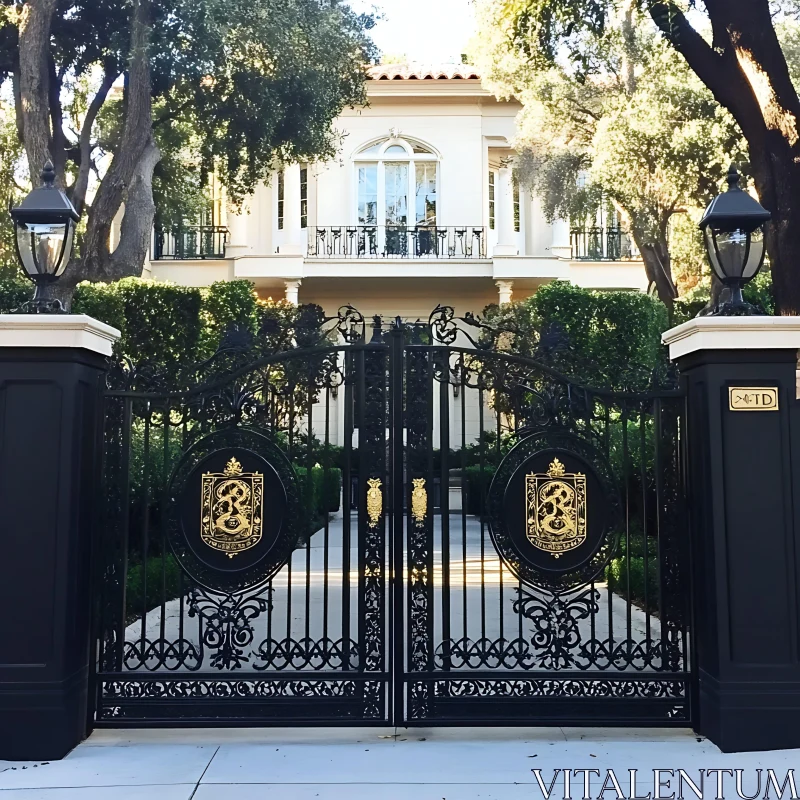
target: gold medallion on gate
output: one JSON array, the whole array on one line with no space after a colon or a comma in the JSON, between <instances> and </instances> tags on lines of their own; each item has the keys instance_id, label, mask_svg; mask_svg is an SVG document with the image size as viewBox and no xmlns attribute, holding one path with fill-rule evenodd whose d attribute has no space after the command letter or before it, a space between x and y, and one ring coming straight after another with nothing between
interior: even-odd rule
<instances>
[{"instance_id":1,"label":"gold medallion on gate","mask_svg":"<svg viewBox=\"0 0 800 800\"><path fill-rule=\"evenodd\" d=\"M555 558L580 546L586 539L587 502L586 497L586 476L581 473L567 473L559 459L555 458L550 465L547 473L531 473L526 476L525 511L527 538L536 547L551 554Z\"/></svg>"},{"instance_id":2,"label":"gold medallion on gate","mask_svg":"<svg viewBox=\"0 0 800 800\"><path fill-rule=\"evenodd\" d=\"M201 538L205 544L231 558L256 546L262 538L264 475L258 472L246 473L236 458L231 458L222 473L203 473L202 478L201 505Z\"/></svg>"}]
</instances>

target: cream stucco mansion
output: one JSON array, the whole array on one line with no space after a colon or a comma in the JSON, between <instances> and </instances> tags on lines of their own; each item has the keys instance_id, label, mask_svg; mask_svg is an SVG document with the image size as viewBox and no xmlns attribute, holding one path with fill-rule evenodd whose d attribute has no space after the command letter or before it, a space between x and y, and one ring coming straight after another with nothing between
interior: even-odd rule
<instances>
[{"instance_id":1,"label":"cream stucco mansion","mask_svg":"<svg viewBox=\"0 0 800 800\"><path fill-rule=\"evenodd\" d=\"M473 69L466 66L384 65L370 69L367 107L345 110L335 124L343 142L337 158L325 163L290 165L259 187L240 213L231 213L218 201L210 224L154 233L152 256L144 275L185 285L204 286L219 280L245 278L253 282L261 296L321 305L328 313L349 302L366 315L379 314L410 318L425 317L438 302L455 306L457 312L479 312L488 304L526 297L551 280L563 279L588 288L647 290L645 272L627 236L612 224L572 231L567 221L547 223L536 200L513 182L511 169L518 103L498 101L483 85Z\"/></svg>"}]
</instances>

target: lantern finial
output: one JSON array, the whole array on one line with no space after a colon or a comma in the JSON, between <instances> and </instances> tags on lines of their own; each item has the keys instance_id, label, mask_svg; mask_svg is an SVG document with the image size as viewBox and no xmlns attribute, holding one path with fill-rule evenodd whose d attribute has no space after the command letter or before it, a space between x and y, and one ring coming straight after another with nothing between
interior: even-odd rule
<instances>
[{"instance_id":1,"label":"lantern finial","mask_svg":"<svg viewBox=\"0 0 800 800\"><path fill-rule=\"evenodd\" d=\"M731 191L742 190L740 185L740 175L735 165L732 162L727 175L728 190Z\"/></svg>"},{"instance_id":2,"label":"lantern finial","mask_svg":"<svg viewBox=\"0 0 800 800\"><path fill-rule=\"evenodd\" d=\"M54 186L56 175L55 169L52 162L49 158L46 162L40 175L41 181L46 187L50 187Z\"/></svg>"}]
</instances>

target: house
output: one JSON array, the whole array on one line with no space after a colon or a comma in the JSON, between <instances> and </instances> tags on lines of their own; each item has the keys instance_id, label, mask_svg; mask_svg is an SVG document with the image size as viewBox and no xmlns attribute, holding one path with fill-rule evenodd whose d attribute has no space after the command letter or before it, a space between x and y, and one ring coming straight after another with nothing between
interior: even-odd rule
<instances>
[{"instance_id":1,"label":"house","mask_svg":"<svg viewBox=\"0 0 800 800\"><path fill-rule=\"evenodd\" d=\"M647 290L645 271L628 236L614 223L572 230L566 221L546 222L537 199L514 183L511 166L519 103L500 101L484 88L476 71L467 65L426 66L413 64L377 66L369 70L368 107L345 109L335 124L343 138L338 157L330 162L286 166L248 198L238 214L228 210L217 191L209 225L156 230L146 276L202 287L218 280L245 278L253 282L261 296L320 305L330 314L348 302L367 315L425 319L438 303L454 306L457 313L480 312L486 305L530 296L543 284L560 278L588 288Z\"/></svg>"}]
</instances>

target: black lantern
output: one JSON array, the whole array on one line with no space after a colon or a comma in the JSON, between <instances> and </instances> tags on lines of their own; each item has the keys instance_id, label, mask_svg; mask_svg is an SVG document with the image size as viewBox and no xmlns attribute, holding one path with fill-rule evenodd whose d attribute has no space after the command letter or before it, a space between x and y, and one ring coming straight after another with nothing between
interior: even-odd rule
<instances>
[{"instance_id":1,"label":"black lantern","mask_svg":"<svg viewBox=\"0 0 800 800\"><path fill-rule=\"evenodd\" d=\"M58 313L64 310L61 302L50 295L50 287L63 273L69 261L79 215L64 192L55 186L56 175L52 162L48 160L41 174L42 185L29 193L19 206L9 210L15 226L15 238L18 257L27 275L36 287L33 300L26 304L25 310L35 313Z\"/></svg>"},{"instance_id":2,"label":"black lantern","mask_svg":"<svg viewBox=\"0 0 800 800\"><path fill-rule=\"evenodd\" d=\"M772 215L739 186L740 177L735 167L731 166L727 177L728 187L727 191L719 195L710 203L700 223L712 269L722 283L730 289L730 299L713 313L720 315L744 315L761 313L758 309L744 302L742 295L742 286L754 278L763 264L765 256L764 228Z\"/></svg>"}]
</instances>

